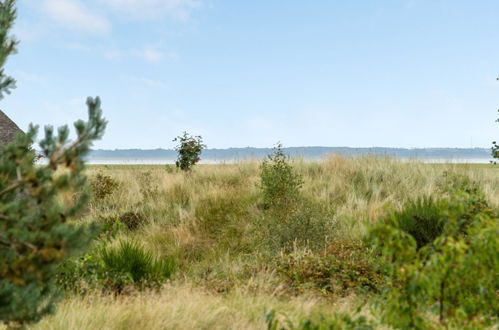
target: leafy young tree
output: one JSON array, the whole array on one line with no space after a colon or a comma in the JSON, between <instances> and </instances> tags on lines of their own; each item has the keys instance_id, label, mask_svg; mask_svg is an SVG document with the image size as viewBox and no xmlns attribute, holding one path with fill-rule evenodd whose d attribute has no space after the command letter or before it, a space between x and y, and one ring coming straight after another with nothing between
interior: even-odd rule
<instances>
[{"instance_id":1,"label":"leafy young tree","mask_svg":"<svg viewBox=\"0 0 499 330\"><path fill-rule=\"evenodd\" d=\"M295 172L282 148L282 144L278 143L273 153L268 156L261 164L260 181L261 179L260 187L263 194L263 203L265 208L284 210L288 210L294 207L299 197L299 192L303 182L301 176Z\"/></svg>"},{"instance_id":2,"label":"leafy young tree","mask_svg":"<svg viewBox=\"0 0 499 330\"><path fill-rule=\"evenodd\" d=\"M45 127L45 136L39 144L42 154L48 162L45 166L36 164L36 154L32 147L37 134L37 127L31 125L26 134L19 134L13 142L0 148L0 321L12 325L18 325L39 320L42 316L52 311L60 293L55 282L57 270L62 261L86 245L90 237L89 232L90 228L79 226L70 220L83 210L89 198L86 187L86 178L83 173L84 165L83 157L88 151L93 141L102 137L107 123L103 118L99 99L88 98L87 102L89 115L88 121L76 121L75 125L77 140L69 141L69 130L67 126L60 127L56 134L51 126ZM8 36L9 30L12 26L16 13L13 0L0 1L0 66L0 96L14 88L14 80L4 75L3 66L8 56L15 52L16 41Z\"/></svg>"},{"instance_id":3,"label":"leafy young tree","mask_svg":"<svg viewBox=\"0 0 499 330\"><path fill-rule=\"evenodd\" d=\"M187 171L191 170L192 166L200 161L200 155L203 149L207 147L203 142L201 136L192 136L185 132L184 131L183 135L176 137L172 142L179 142L175 149L178 153L178 158L176 162L176 166L182 170Z\"/></svg>"}]
</instances>

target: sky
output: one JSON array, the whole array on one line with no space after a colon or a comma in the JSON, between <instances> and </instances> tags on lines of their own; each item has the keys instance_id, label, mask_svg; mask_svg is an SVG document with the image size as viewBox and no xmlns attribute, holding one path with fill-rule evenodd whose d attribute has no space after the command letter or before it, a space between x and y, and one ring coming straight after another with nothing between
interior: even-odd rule
<instances>
[{"instance_id":1,"label":"sky","mask_svg":"<svg viewBox=\"0 0 499 330\"><path fill-rule=\"evenodd\" d=\"M18 53L9 59L5 72L17 79L17 89L0 102L0 106L23 130L29 123L63 125L87 116L85 101L88 96L101 96L103 112L109 122L105 137L94 146L101 149L154 148L173 148L172 139L184 131L202 136L209 148L250 147L270 147L281 141L285 146L418 147L490 147L492 140L499 139L499 124L495 123L499 101L499 1L495 0L251 0L18 0L18 18L13 33L20 41Z\"/></svg>"}]
</instances>

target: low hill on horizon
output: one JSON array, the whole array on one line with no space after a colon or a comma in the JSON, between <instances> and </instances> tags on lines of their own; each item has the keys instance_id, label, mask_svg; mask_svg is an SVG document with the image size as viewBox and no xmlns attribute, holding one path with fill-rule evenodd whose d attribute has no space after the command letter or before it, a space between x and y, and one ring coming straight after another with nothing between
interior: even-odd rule
<instances>
[{"instance_id":1,"label":"low hill on horizon","mask_svg":"<svg viewBox=\"0 0 499 330\"><path fill-rule=\"evenodd\" d=\"M490 149L486 148L393 148L378 147L364 148L341 147L287 147L282 150L291 157L299 157L307 159L318 159L328 155L338 155L350 157L367 155L386 156L405 159L440 160L484 160L491 159L490 153ZM130 161L139 160L172 160L176 159L177 154L175 150L169 149L123 149L109 150L97 149L90 152L88 159L90 162L115 160L126 160ZM273 148L259 148L247 147L245 148L209 149L204 150L202 154L202 159L206 161L217 162L242 160L251 159L260 159L273 152Z\"/></svg>"}]
</instances>

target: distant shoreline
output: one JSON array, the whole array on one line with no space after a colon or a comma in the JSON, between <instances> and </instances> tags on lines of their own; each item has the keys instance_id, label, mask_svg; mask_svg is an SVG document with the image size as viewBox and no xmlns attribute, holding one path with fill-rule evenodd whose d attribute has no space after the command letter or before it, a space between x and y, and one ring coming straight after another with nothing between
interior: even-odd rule
<instances>
[{"instance_id":1,"label":"distant shoreline","mask_svg":"<svg viewBox=\"0 0 499 330\"><path fill-rule=\"evenodd\" d=\"M175 164L175 160L149 159L88 159L86 164L93 165L171 165ZM491 159L457 159L453 160L445 159L410 159L394 158L403 161L418 161L430 164L443 164L447 163L458 164L489 164ZM199 164L235 164L251 160L252 159L234 160L222 160L224 161L208 160L204 159ZM306 159L312 161L319 161L322 159Z\"/></svg>"},{"instance_id":2,"label":"distant shoreline","mask_svg":"<svg viewBox=\"0 0 499 330\"><path fill-rule=\"evenodd\" d=\"M289 147L282 150L292 158L302 158L306 160L318 160L331 155L338 155L347 157L368 156L392 157L396 159L421 161L429 163L475 163L482 164L489 163L491 159L489 148L416 148L412 149L404 148L385 148L381 147L365 148L335 147ZM174 164L177 154L175 150L169 149L154 149L150 150L136 149L122 149L120 150L92 150L87 158L88 164ZM201 154L202 164L234 163L251 160L259 160L264 158L269 154L273 152L273 148L250 148L207 149Z\"/></svg>"}]
</instances>

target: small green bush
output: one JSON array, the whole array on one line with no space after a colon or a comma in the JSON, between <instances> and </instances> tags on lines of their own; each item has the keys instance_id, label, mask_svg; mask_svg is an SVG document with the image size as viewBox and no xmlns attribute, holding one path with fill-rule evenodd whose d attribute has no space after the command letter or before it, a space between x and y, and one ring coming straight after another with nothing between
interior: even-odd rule
<instances>
[{"instance_id":1,"label":"small green bush","mask_svg":"<svg viewBox=\"0 0 499 330\"><path fill-rule=\"evenodd\" d=\"M186 132L184 132L183 135L177 137L172 141L180 143L174 148L178 153L178 158L176 162L176 166L183 171L189 171L196 164L200 161L200 155L203 149L207 147L204 143L201 136L191 136Z\"/></svg>"},{"instance_id":2,"label":"small green bush","mask_svg":"<svg viewBox=\"0 0 499 330\"><path fill-rule=\"evenodd\" d=\"M262 191L264 208L283 211L290 211L295 209L300 196L300 188L302 187L303 181L300 175L296 173L290 164L288 158L282 150L282 144L278 143L273 153L261 163L260 182L260 187Z\"/></svg>"},{"instance_id":3,"label":"small green bush","mask_svg":"<svg viewBox=\"0 0 499 330\"><path fill-rule=\"evenodd\" d=\"M301 175L296 173L282 149L282 144L278 143L273 153L264 160L260 167L260 181L259 185L262 195L264 212L258 223L259 229L257 235L261 236L261 243L266 245L270 250L278 251L282 248L289 250L296 244L301 245L305 244L320 245L324 240L324 218L318 211L319 207L302 196L300 190L303 184Z\"/></svg>"},{"instance_id":4,"label":"small green bush","mask_svg":"<svg viewBox=\"0 0 499 330\"><path fill-rule=\"evenodd\" d=\"M95 177L91 179L91 187L93 194L94 198L100 200L105 198L108 196L112 195L115 190L119 187L119 183L111 177L102 173L98 173Z\"/></svg>"}]
</instances>

